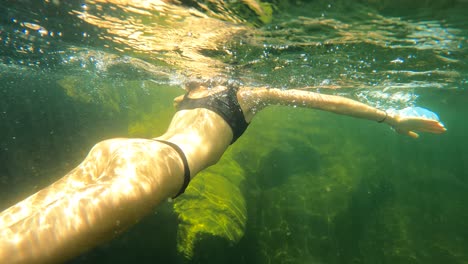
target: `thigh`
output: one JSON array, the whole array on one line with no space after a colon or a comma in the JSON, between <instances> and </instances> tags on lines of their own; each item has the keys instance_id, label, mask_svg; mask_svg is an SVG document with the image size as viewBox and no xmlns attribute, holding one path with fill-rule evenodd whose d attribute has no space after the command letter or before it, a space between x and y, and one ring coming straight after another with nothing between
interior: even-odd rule
<instances>
[{"instance_id":1,"label":"thigh","mask_svg":"<svg viewBox=\"0 0 468 264\"><path fill-rule=\"evenodd\" d=\"M35 212L42 210L48 205L70 194L95 183L99 176L105 169L110 157L112 156L111 152L123 145L129 140L127 139L112 139L100 142L95 145L83 161L75 168L68 173L63 177L47 187L30 196L24 200L12 206L0 213L0 228L5 228L29 216Z\"/></svg>"}]
</instances>

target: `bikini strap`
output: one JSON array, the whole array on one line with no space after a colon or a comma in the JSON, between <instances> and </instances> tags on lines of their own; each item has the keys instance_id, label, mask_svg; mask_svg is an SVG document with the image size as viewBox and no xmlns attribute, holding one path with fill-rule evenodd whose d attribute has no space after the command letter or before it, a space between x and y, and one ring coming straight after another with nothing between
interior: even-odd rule
<instances>
[{"instance_id":1,"label":"bikini strap","mask_svg":"<svg viewBox=\"0 0 468 264\"><path fill-rule=\"evenodd\" d=\"M182 101L178 104L177 109L178 111L188 109L204 108L214 112L225 120L231 128L233 136L231 144L235 142L244 132L247 128L249 124L246 122L244 114L237 98L237 92L238 88L234 87L227 87L229 89L200 98L191 98L187 95L190 93L185 94Z\"/></svg>"},{"instance_id":2,"label":"bikini strap","mask_svg":"<svg viewBox=\"0 0 468 264\"><path fill-rule=\"evenodd\" d=\"M181 148L177 145L171 142L163 140L156 139L152 139L154 140L167 145L173 148L179 155L183 163L184 169L184 181L182 186L178 193L173 197L172 198L174 199L185 192L186 187L187 188L190 181L190 168L189 168L187 159L184 153Z\"/></svg>"}]
</instances>

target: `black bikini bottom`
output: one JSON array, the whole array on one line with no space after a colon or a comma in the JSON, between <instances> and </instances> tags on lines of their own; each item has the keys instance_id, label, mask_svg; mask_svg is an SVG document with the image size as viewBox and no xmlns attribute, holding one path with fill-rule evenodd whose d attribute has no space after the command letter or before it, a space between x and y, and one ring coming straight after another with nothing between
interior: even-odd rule
<instances>
[{"instance_id":1,"label":"black bikini bottom","mask_svg":"<svg viewBox=\"0 0 468 264\"><path fill-rule=\"evenodd\" d=\"M153 139L155 141L160 142L169 146L173 148L179 155L183 163L184 169L184 181L182 186L179 192L173 197L171 198L175 198L177 197L183 193L187 187L190 181L190 168L189 168L187 159L184 153L180 147L173 143L168 141L163 140Z\"/></svg>"}]
</instances>

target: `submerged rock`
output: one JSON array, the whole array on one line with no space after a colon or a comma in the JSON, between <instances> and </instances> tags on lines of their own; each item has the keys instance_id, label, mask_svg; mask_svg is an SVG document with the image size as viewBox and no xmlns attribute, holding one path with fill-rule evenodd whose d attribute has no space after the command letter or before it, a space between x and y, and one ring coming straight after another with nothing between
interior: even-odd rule
<instances>
[{"instance_id":1,"label":"submerged rock","mask_svg":"<svg viewBox=\"0 0 468 264\"><path fill-rule=\"evenodd\" d=\"M178 232L178 250L186 257L190 259L195 255L194 250L199 242L203 241L202 246L208 244L210 239L217 239L222 238L229 244L235 244L243 237L247 218L245 198L242 193L242 185L245 175L244 171L238 163L232 159L231 155L226 154L220 163L202 172L191 182L184 195L176 199L174 205L174 210L178 215L180 220Z\"/></svg>"}]
</instances>

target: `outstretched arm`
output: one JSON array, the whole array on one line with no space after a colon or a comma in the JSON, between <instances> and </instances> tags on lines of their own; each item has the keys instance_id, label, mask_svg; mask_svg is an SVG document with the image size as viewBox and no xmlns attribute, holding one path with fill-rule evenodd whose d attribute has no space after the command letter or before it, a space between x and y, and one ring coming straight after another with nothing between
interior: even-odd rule
<instances>
[{"instance_id":1,"label":"outstretched arm","mask_svg":"<svg viewBox=\"0 0 468 264\"><path fill-rule=\"evenodd\" d=\"M240 94L240 98L244 99L247 110L246 117L247 121L253 117L253 115L264 107L270 105L282 105L304 107L327 111L342 115L346 115L369 120L386 123L391 126L399 133L407 135L414 138L418 137L417 131L435 133L442 133L446 131L445 127L439 121L425 118L415 117L402 117L397 114L387 112L345 97L315 93L299 90L287 90L263 88L250 89L246 87ZM256 107L252 107L255 103Z\"/></svg>"}]
</instances>

